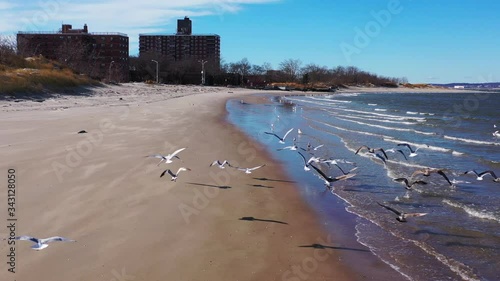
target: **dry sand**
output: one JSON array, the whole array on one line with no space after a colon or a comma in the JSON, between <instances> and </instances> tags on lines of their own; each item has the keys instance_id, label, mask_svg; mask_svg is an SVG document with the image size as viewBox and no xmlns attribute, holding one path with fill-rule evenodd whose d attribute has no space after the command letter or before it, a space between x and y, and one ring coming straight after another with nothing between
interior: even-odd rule
<instances>
[{"instance_id":1,"label":"dry sand","mask_svg":"<svg viewBox=\"0 0 500 281\"><path fill-rule=\"evenodd\" d=\"M301 199L296 186L286 178L279 164L270 159L259 144L254 143L225 121L225 104L228 98L244 99L248 102L262 102L262 98L248 96L257 91L232 88L130 84L95 88L90 96L57 96L42 101L0 101L0 151L3 159L0 168L6 184L7 169L16 169L16 234L43 237L58 235L78 240L74 243L55 242L42 251L32 251L30 242L16 241L16 274L8 272L7 257L10 247L5 240L0 245L0 280L65 280L101 280L105 281L164 280L356 280L371 279L343 263L340 252L331 248L313 248L314 243L334 247L361 247L357 245L340 245L335 243L335 238L325 233L315 215ZM249 175L230 168L222 170L208 165L216 159L226 159L241 167L266 166ZM188 147L179 154L182 161L157 166L157 160L144 156L159 153L169 153L181 147ZM177 182L171 182L169 177L158 177L166 167L176 171L182 165L193 170L181 173ZM0 195L1 221L7 225L7 192L3 184ZM371 265L381 271L391 270L380 261ZM371 252L359 251L359 258L373 258ZM9 237L8 229L4 227L0 231L1 237ZM294 92L276 92L276 94L294 94ZM85 129L88 134L76 134ZM245 217L258 220L240 220Z\"/></svg>"}]
</instances>

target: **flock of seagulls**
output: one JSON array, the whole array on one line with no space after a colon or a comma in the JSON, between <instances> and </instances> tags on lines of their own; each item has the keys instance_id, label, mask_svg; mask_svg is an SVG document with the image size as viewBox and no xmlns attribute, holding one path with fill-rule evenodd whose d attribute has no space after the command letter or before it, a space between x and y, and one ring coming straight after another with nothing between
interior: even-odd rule
<instances>
[{"instance_id":1,"label":"flock of seagulls","mask_svg":"<svg viewBox=\"0 0 500 281\"><path fill-rule=\"evenodd\" d=\"M302 161L304 171L308 172L312 170L322 179L329 190L333 193L333 184L336 182L351 179L357 175L353 172L358 168L355 163L344 159L323 158L314 154L325 145L321 144L314 147L309 141L305 148L297 146L296 138L293 138L293 144L277 150L279 151L287 149L297 151ZM401 154L405 160L418 156L418 152L421 147L414 147L407 143L398 143L395 147L386 149L382 148L373 148L367 145L360 146L354 153L356 155L365 151L373 157L382 161L385 166L388 159L389 161L388 152ZM454 188L456 181L451 181L446 173L446 169L424 168L415 170L408 178L404 177L394 178L393 181L401 183L407 191L412 191L416 185L427 185L428 182L418 178L419 176L430 177L434 174L442 177L448 183L450 187ZM382 207L396 214L397 221L402 222L407 222L407 218L427 215L427 213L407 213L382 203L376 202ZM493 171L486 171L479 173L474 170L463 172L463 175L471 173L475 174L478 180L482 180L486 176L491 176L494 182L500 182L500 178L497 177ZM341 174L337 176L328 175L321 167L316 165L326 164L330 168L334 165L340 170ZM275 136L281 144L285 143L287 137L293 130L293 128L287 131L282 137L273 132L263 132L266 134ZM346 172L338 163L349 164L355 166ZM311 154L308 156L304 155L307 153Z\"/></svg>"},{"instance_id":2,"label":"flock of seagulls","mask_svg":"<svg viewBox=\"0 0 500 281\"><path fill-rule=\"evenodd\" d=\"M333 183L349 179L357 176L353 172L358 168L355 163L342 159L335 159L331 158L327 159L315 156L314 153L324 146L323 144L313 147L310 141L305 148L300 147L301 150L312 155L308 158L300 152L294 137L292 145L277 149L278 151L285 150L297 151L304 163L304 171L310 171L311 167L324 181L326 187L333 193ZM412 180L416 176L421 175L428 177L435 173L444 178L450 186L454 186L443 169L424 168L414 171L410 178L394 178L393 181L403 183L405 188L409 191L413 190L413 185L426 185L427 182L420 180ZM42 250L48 247L50 242L76 242L76 241L65 237L57 236L46 238L38 238L24 235L15 237L14 240L29 241L34 243L31 248L35 250ZM405 160L409 160L402 149L390 148L391 149L376 148L372 148L366 145L362 145L353 153L356 155L360 152L365 150L374 157L383 161L384 165L388 159L387 152L398 152L404 156ZM427 215L429 213L408 213L396 209L390 206L377 202L378 205L396 214L396 220L400 222L407 222L407 218ZM233 166L226 160L223 161L215 160L209 166L216 166L222 170L227 166L249 174L253 171L266 166L265 164L253 167L246 168ZM166 155L154 154L145 157L161 159L157 164L158 167L163 161L167 164L173 163L174 159L181 159L176 155L186 149L185 147L176 150L172 153ZM475 174L478 181L482 181L485 176L490 176L494 182L500 182L500 178L491 170L480 172L474 170L464 171L462 175ZM340 170L342 174L337 176L330 176L312 163L320 164L334 165ZM180 167L175 174L171 169L165 169L160 175L160 179L168 173L171 177L171 181L176 182L181 172L192 170L186 167ZM277 138L280 144L285 144L287 136L294 130L291 127L282 137L273 132L263 132ZM419 148L413 149L413 147L407 143L398 143L397 147L406 147L409 151L408 157L416 157ZM341 167L338 163L350 164L355 167L346 172ZM500 131L496 130L492 135L496 137L500 137ZM303 135L302 130L297 130L298 135ZM274 124L271 124L272 131L274 131Z\"/></svg>"}]
</instances>

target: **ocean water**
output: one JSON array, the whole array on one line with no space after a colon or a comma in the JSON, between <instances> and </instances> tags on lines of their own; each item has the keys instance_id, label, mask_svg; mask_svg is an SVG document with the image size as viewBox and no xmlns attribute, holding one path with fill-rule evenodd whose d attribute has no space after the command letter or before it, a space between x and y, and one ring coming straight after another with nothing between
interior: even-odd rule
<instances>
[{"instance_id":1,"label":"ocean water","mask_svg":"<svg viewBox=\"0 0 500 281\"><path fill-rule=\"evenodd\" d=\"M290 176L297 184L304 199L316 212L327 230L342 234L352 249L369 249L373 256L387 264L404 280L500 280L500 182L494 182L488 174L478 181L474 174L462 174L469 170L483 171L492 170L500 177L500 137L493 134L500 129L500 92L476 93L403 93L337 94L318 96L290 96L282 98L270 97L269 104L247 104L234 99L227 102L228 120L251 137L263 144L273 157L284 165ZM298 151L308 158L312 156L340 159L355 163L339 163L340 168L345 172L355 167L352 178L334 183L332 192L326 188L322 179L314 170L304 171L304 163ZM442 169L452 183L452 186L441 175L434 173L429 176L415 175L412 179L426 181L425 185L413 185L413 191L407 191L402 184L392 179L402 177L410 178L414 171L427 167ZM408 222L398 222L394 213L378 205L378 202L407 213L428 213L424 216L408 218ZM365 150L355 153L361 145L388 150L393 148L395 152L387 152L388 159L385 163ZM316 163L329 176L340 176L343 172L337 167ZM263 132L273 132L282 137L292 127L293 131L285 139L286 144L280 144L277 138ZM409 149L399 143L407 143L414 149L418 148L416 157L409 157ZM294 137L299 150L278 150L292 145ZM313 147L324 145L316 150L307 150L308 143Z\"/></svg>"}]
</instances>

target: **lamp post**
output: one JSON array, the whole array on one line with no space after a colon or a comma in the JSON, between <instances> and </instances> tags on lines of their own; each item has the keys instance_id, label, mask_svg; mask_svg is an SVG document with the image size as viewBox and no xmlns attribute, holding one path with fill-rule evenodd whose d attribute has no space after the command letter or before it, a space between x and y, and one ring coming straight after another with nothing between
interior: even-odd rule
<instances>
[{"instance_id":1,"label":"lamp post","mask_svg":"<svg viewBox=\"0 0 500 281\"><path fill-rule=\"evenodd\" d=\"M158 75L159 73L159 65L158 61L154 60L151 60L156 63L156 82L158 85L159 81Z\"/></svg>"},{"instance_id":2,"label":"lamp post","mask_svg":"<svg viewBox=\"0 0 500 281\"><path fill-rule=\"evenodd\" d=\"M111 82L111 68L113 64L114 63L116 62L112 61L111 61L109 66L108 73L109 77L108 78L108 82Z\"/></svg>"},{"instance_id":3,"label":"lamp post","mask_svg":"<svg viewBox=\"0 0 500 281\"><path fill-rule=\"evenodd\" d=\"M205 85L205 72L204 67L205 63L209 62L205 60L200 60L198 61L202 64L202 68L201 73L202 74L201 83L203 85Z\"/></svg>"}]
</instances>

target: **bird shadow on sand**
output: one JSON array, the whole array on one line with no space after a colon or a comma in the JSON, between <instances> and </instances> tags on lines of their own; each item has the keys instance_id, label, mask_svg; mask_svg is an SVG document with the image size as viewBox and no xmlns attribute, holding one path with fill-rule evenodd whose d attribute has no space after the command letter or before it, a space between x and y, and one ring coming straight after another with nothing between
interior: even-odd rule
<instances>
[{"instance_id":1,"label":"bird shadow on sand","mask_svg":"<svg viewBox=\"0 0 500 281\"><path fill-rule=\"evenodd\" d=\"M288 223L282 221L274 220L264 219L260 219L252 217L242 217L238 220L253 221L255 221L266 222L282 224L287 224L288 226Z\"/></svg>"},{"instance_id":2,"label":"bird shadow on sand","mask_svg":"<svg viewBox=\"0 0 500 281\"><path fill-rule=\"evenodd\" d=\"M254 177L253 179L254 179L262 181L267 181L282 182L292 183L296 183L296 181L290 181L286 180L274 179L262 178L258 178Z\"/></svg>"},{"instance_id":3,"label":"bird shadow on sand","mask_svg":"<svg viewBox=\"0 0 500 281\"><path fill-rule=\"evenodd\" d=\"M229 189L233 187L229 186L224 186L212 185L199 183L187 182L187 184L202 186L208 187L212 187L222 189Z\"/></svg>"},{"instance_id":4,"label":"bird shadow on sand","mask_svg":"<svg viewBox=\"0 0 500 281\"><path fill-rule=\"evenodd\" d=\"M297 246L300 247L310 248L321 249L327 249L346 250L353 251L366 252L370 252L369 250L363 249L354 248L344 247L332 246L328 246L320 244L314 243L316 244Z\"/></svg>"},{"instance_id":5,"label":"bird shadow on sand","mask_svg":"<svg viewBox=\"0 0 500 281\"><path fill-rule=\"evenodd\" d=\"M246 184L253 187L264 188L269 188L267 189L271 188L275 188L274 187L265 185L257 184Z\"/></svg>"}]
</instances>

